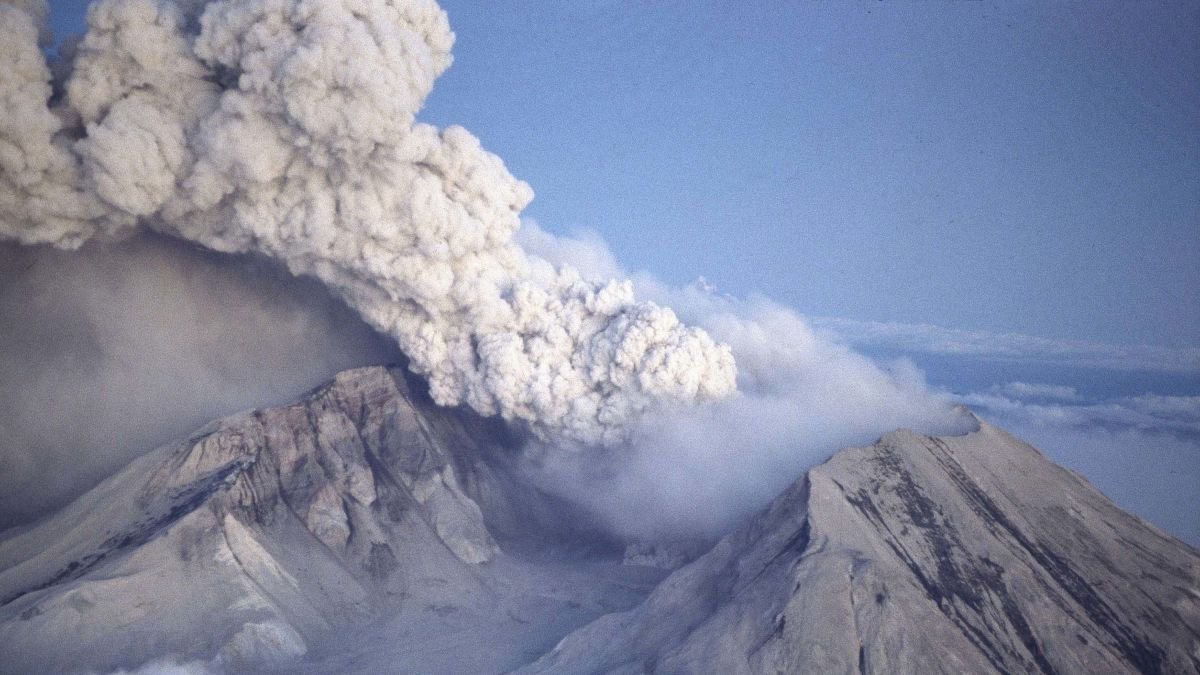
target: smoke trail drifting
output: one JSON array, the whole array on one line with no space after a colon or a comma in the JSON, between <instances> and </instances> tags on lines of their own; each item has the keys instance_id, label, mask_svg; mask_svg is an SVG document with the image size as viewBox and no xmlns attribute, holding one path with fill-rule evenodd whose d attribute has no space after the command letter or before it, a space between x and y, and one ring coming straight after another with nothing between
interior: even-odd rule
<instances>
[{"instance_id":1,"label":"smoke trail drifting","mask_svg":"<svg viewBox=\"0 0 1200 675\"><path fill-rule=\"evenodd\" d=\"M540 265L511 241L532 191L462 127L439 130L414 119L437 77L450 65L453 39L444 12L431 0L218 0L100 0L89 9L87 33L75 48L72 65L57 93L37 41L44 33L45 3L0 1L0 157L0 238L72 249L95 237L112 238L146 227L223 252L261 252L284 263L293 274L318 277L370 324L395 338L440 404L467 404L481 413L526 421L538 435L594 443L619 441L628 425L652 405L721 399L735 391L735 368L731 352L701 330L682 325L669 309L635 299L629 281L588 282L567 266L547 275L530 271Z\"/></svg>"},{"instance_id":2,"label":"smoke trail drifting","mask_svg":"<svg viewBox=\"0 0 1200 675\"><path fill-rule=\"evenodd\" d=\"M523 247L544 260L573 266L589 278L632 276L640 294L673 307L686 319L730 346L738 364L738 394L711 405L674 409L637 422L630 442L599 453L560 443L551 448L533 441L525 450L523 468L542 487L591 508L616 534L644 541L718 537L764 506L806 470L840 448L868 444L886 432L903 427L934 434L959 434L976 428L975 419L953 408L950 397L927 386L921 371L904 360L882 366L812 328L804 317L765 298L738 299L719 294L702 283L674 289L645 273L626 274L599 235L586 232L572 236L555 236L528 221L517 236Z\"/></svg>"},{"instance_id":3,"label":"smoke trail drifting","mask_svg":"<svg viewBox=\"0 0 1200 675\"><path fill-rule=\"evenodd\" d=\"M252 407L287 403L346 368L403 361L394 344L370 329L314 279L293 279L266 259L215 254L167 237L140 235L113 245L95 241L73 251L0 242L0 530L58 508L147 450L184 435L212 419Z\"/></svg>"}]
</instances>

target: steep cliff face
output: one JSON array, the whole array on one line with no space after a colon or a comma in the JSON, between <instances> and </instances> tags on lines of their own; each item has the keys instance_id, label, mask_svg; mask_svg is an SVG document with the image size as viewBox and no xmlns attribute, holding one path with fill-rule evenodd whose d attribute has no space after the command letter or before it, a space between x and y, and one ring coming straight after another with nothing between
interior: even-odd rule
<instances>
[{"instance_id":1,"label":"steep cliff face","mask_svg":"<svg viewBox=\"0 0 1200 675\"><path fill-rule=\"evenodd\" d=\"M297 404L225 418L141 459L40 526L0 541L0 662L16 673L133 666L151 656L206 660L230 669L259 668L290 661L329 641L343 627L385 614L452 633L490 622L510 642L472 655L481 667L505 667L506 650L544 649L566 629L639 598L637 589L612 591L592 577L573 580L578 592L558 599L567 617L555 616L553 597L545 608L562 628L525 639L517 629L530 620L505 619L516 605L553 591L564 575L545 568L546 586L529 587L538 576L526 562L504 556L493 534L553 530L556 518L570 518L569 508L503 474L505 429L463 412L435 407L396 370L373 368L345 372ZM452 615L461 610L475 612L471 622Z\"/></svg>"},{"instance_id":2,"label":"steep cliff face","mask_svg":"<svg viewBox=\"0 0 1200 675\"><path fill-rule=\"evenodd\" d=\"M666 578L641 607L605 617L571 635L525 672L787 673L1006 672L1074 673L1087 672L1200 672L1200 555L1118 508L1079 477L1047 461L1039 452L985 423L979 431L962 437L931 438L904 431L889 434L872 447L844 450L793 485L754 522L722 540L712 551Z\"/></svg>"}]
</instances>

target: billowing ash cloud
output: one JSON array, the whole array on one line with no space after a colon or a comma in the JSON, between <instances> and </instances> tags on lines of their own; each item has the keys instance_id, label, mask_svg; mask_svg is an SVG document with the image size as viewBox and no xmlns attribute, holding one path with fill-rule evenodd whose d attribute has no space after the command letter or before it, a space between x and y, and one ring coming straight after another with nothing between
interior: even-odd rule
<instances>
[{"instance_id":1,"label":"billowing ash cloud","mask_svg":"<svg viewBox=\"0 0 1200 675\"><path fill-rule=\"evenodd\" d=\"M733 356L701 330L683 325L669 309L635 300L631 282L587 282L569 267L546 270L511 241L532 191L463 128L438 129L414 120L435 80L449 64L453 37L444 14L432 0L219 0L100 0L89 10L88 27L56 92L38 43L45 14L44 2L0 2L0 102L0 238L66 248L147 228L227 253L256 252L278 260L294 274L317 277L374 327L394 338L440 404L467 404L480 413L524 421L541 436L593 443L619 441L640 413L654 405L719 400L736 389Z\"/></svg>"},{"instance_id":2,"label":"billowing ash cloud","mask_svg":"<svg viewBox=\"0 0 1200 675\"><path fill-rule=\"evenodd\" d=\"M680 407L639 422L631 442L600 453L533 446L526 451L526 471L544 487L588 505L620 535L651 541L718 536L761 507L809 468L842 447L869 444L884 433L904 426L927 433L962 433L975 428L974 419L954 409L949 397L929 390L916 367L904 360L882 366L817 332L797 313L761 297L743 300L722 296L700 283L681 289L667 287L646 274L634 275L640 293L674 307L686 319L730 346L738 364L738 394L708 406ZM524 246L546 260L570 264L592 278L625 275L601 238L589 232L571 237L556 237L529 221L517 236Z\"/></svg>"},{"instance_id":3,"label":"billowing ash cloud","mask_svg":"<svg viewBox=\"0 0 1200 675\"><path fill-rule=\"evenodd\" d=\"M874 351L898 351L944 357L965 357L999 362L1036 364L1122 371L1139 371L1186 375L1200 374L1200 347L1177 348L1149 345L1113 345L1074 340L1055 339L1011 333L998 333L942 327L925 324L888 323L829 317L811 317L812 322L819 328L831 331L858 349Z\"/></svg>"}]
</instances>

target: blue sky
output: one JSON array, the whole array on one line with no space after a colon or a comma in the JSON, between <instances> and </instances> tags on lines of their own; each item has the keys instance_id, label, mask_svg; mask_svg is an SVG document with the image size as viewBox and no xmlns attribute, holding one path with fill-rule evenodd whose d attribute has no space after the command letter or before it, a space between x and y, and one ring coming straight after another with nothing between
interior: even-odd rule
<instances>
[{"instance_id":1,"label":"blue sky","mask_svg":"<svg viewBox=\"0 0 1200 675\"><path fill-rule=\"evenodd\" d=\"M636 1L540 2L442 0L458 37L454 65L437 84L422 118L439 125L459 123L472 131L538 194L526 213L551 232L592 227L604 237L627 268L650 270L669 282L684 283L701 276L734 295L762 292L807 314L914 323L1119 344L1200 347L1200 343L1200 161L1200 6L1195 3L825 3ZM60 36L81 24L83 1L51 2Z\"/></svg>"},{"instance_id":2,"label":"blue sky","mask_svg":"<svg viewBox=\"0 0 1200 675\"><path fill-rule=\"evenodd\" d=\"M916 361L930 380L1086 476L1110 496L1196 545L1200 536L1200 329L1200 9L1200 3L622 1L440 0L458 36L454 65L438 82L421 119L467 127L538 194L526 213L548 231L595 230L627 270L647 270L672 285L702 277L734 296L763 294L794 308L881 361L901 356ZM51 1L58 36L80 30L85 1Z\"/></svg>"},{"instance_id":3,"label":"blue sky","mask_svg":"<svg viewBox=\"0 0 1200 675\"><path fill-rule=\"evenodd\" d=\"M443 1L458 36L455 64L437 85L423 117L441 125L459 122L480 136L538 195L526 213L552 231L581 226L598 229L624 264L682 283L701 275L735 295L758 290L810 314L908 322L1124 344L1200 345L1200 219L1200 58L1197 53L1199 5L1062 3L494 2Z\"/></svg>"}]
</instances>

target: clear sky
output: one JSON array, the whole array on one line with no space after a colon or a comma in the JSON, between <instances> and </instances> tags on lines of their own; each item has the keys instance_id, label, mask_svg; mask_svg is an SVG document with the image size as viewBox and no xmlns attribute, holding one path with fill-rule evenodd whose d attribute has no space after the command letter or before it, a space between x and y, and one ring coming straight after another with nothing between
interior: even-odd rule
<instances>
[{"instance_id":1,"label":"clear sky","mask_svg":"<svg viewBox=\"0 0 1200 675\"><path fill-rule=\"evenodd\" d=\"M907 322L1121 344L1200 346L1200 87L1200 3L990 3L687 1L682 0L565 2L442 0L458 37L454 65L437 85L421 118L439 125L459 123L472 131L538 194L526 213L552 232L584 227L598 230L628 269L646 269L675 284L701 276L736 296L759 291L809 314ZM52 2L59 35L80 24L83 2Z\"/></svg>"}]
</instances>

